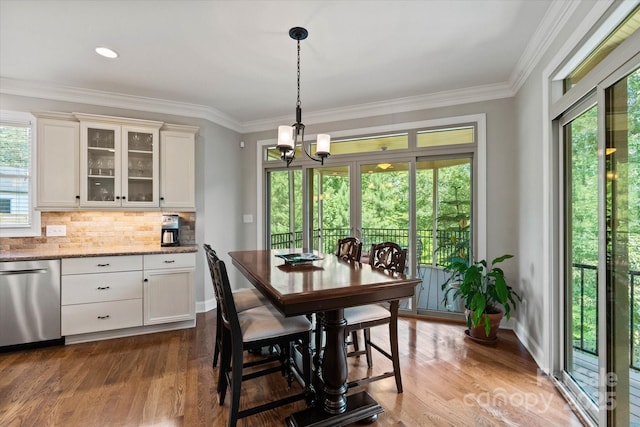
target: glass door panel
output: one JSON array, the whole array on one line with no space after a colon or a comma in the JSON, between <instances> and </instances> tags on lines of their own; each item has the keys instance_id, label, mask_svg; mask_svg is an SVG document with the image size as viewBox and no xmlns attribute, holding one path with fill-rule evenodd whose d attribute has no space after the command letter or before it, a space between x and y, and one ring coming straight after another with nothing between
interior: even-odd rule
<instances>
[{"instance_id":1,"label":"glass door panel","mask_svg":"<svg viewBox=\"0 0 640 427\"><path fill-rule=\"evenodd\" d=\"M126 176L127 189L126 193L128 202L154 202L154 177L157 173L154 163L154 137L153 133L129 131L125 133L127 168L127 178Z\"/></svg>"},{"instance_id":2,"label":"glass door panel","mask_svg":"<svg viewBox=\"0 0 640 427\"><path fill-rule=\"evenodd\" d=\"M87 190L86 199L90 202L104 202L107 204L115 202L118 169L116 165L117 159L116 153L117 139L116 135L117 129L109 129L89 127L86 129L87 145L87 161L86 168Z\"/></svg>"},{"instance_id":3,"label":"glass door panel","mask_svg":"<svg viewBox=\"0 0 640 427\"><path fill-rule=\"evenodd\" d=\"M605 222L607 318L607 360L606 403L608 425L622 426L640 425L640 301L635 285L640 283L640 89L640 71L637 70L605 90L606 135L605 146Z\"/></svg>"},{"instance_id":4,"label":"glass door panel","mask_svg":"<svg viewBox=\"0 0 640 427\"><path fill-rule=\"evenodd\" d=\"M600 350L598 346L598 302L599 298L598 285L599 251L598 240L598 149L597 106L593 106L563 126L565 146L565 257L565 294L566 306L565 327L565 370L579 391L593 403L587 406L594 412L598 399L598 379Z\"/></svg>"},{"instance_id":5,"label":"glass door panel","mask_svg":"<svg viewBox=\"0 0 640 427\"><path fill-rule=\"evenodd\" d=\"M312 248L325 253L336 253L338 239L352 235L350 220L351 211L350 206L350 166L333 166L313 169L313 175L311 192L312 204L311 216L312 232Z\"/></svg>"},{"instance_id":6,"label":"glass door panel","mask_svg":"<svg viewBox=\"0 0 640 427\"><path fill-rule=\"evenodd\" d=\"M471 199L472 191L470 158L456 158L452 159L420 159L416 164L416 208L417 274L423 281L417 288L417 310L461 312L465 309L461 301L450 301L444 303L441 285L448 278L444 268L454 261L469 259L471 252Z\"/></svg>"},{"instance_id":7,"label":"glass door panel","mask_svg":"<svg viewBox=\"0 0 640 427\"><path fill-rule=\"evenodd\" d=\"M409 162L404 162L391 163L363 164L360 168L360 238L363 242L362 253L362 262L367 264L371 245L388 241L396 243L409 252L410 247L409 220L410 216L409 191ZM400 302L400 309L407 310L412 310L411 299L406 299ZM408 263L405 271L409 274Z\"/></svg>"},{"instance_id":8,"label":"glass door panel","mask_svg":"<svg viewBox=\"0 0 640 427\"><path fill-rule=\"evenodd\" d=\"M300 249L303 245L302 210L303 206L302 191L302 170L290 168L285 170L273 170L266 173L267 238L267 247L273 249Z\"/></svg>"}]
</instances>

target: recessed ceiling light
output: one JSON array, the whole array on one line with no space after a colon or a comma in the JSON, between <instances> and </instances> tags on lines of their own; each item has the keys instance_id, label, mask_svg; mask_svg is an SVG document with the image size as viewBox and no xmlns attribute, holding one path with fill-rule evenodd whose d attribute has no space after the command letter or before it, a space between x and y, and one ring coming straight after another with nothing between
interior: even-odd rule
<instances>
[{"instance_id":1,"label":"recessed ceiling light","mask_svg":"<svg viewBox=\"0 0 640 427\"><path fill-rule=\"evenodd\" d=\"M112 59L119 57L118 53L111 49L106 47L97 47L95 50L98 54L104 57Z\"/></svg>"}]
</instances>

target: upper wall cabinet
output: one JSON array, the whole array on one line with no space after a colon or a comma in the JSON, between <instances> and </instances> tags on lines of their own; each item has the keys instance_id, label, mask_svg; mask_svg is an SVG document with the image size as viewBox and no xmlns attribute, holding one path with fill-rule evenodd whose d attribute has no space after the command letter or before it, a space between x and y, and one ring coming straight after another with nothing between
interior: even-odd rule
<instances>
[{"instance_id":1,"label":"upper wall cabinet","mask_svg":"<svg viewBox=\"0 0 640 427\"><path fill-rule=\"evenodd\" d=\"M189 211L195 211L195 138L198 128L189 126L165 125L160 132L160 163L160 208L167 209Z\"/></svg>"},{"instance_id":2,"label":"upper wall cabinet","mask_svg":"<svg viewBox=\"0 0 640 427\"><path fill-rule=\"evenodd\" d=\"M165 124L161 122L77 113L70 114L48 112L35 114L38 118L38 208L42 210L98 209L168 210L195 211L195 135L198 131L197 127Z\"/></svg>"},{"instance_id":3,"label":"upper wall cabinet","mask_svg":"<svg viewBox=\"0 0 640 427\"><path fill-rule=\"evenodd\" d=\"M38 115L37 138L37 158L38 172L37 181L38 185L37 198L37 204L39 208L74 208L78 207L80 197L79 180L79 123L70 115L50 113Z\"/></svg>"},{"instance_id":4,"label":"upper wall cabinet","mask_svg":"<svg viewBox=\"0 0 640 427\"><path fill-rule=\"evenodd\" d=\"M85 207L158 207L159 175L159 129L163 124L159 122L145 121L76 114L80 122L80 206Z\"/></svg>"}]
</instances>

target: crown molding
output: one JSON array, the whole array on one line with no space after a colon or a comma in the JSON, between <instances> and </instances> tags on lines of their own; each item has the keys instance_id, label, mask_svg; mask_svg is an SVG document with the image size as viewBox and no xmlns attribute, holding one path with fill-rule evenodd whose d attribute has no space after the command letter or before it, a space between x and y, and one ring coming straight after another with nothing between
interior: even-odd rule
<instances>
[{"instance_id":1,"label":"crown molding","mask_svg":"<svg viewBox=\"0 0 640 427\"><path fill-rule=\"evenodd\" d=\"M551 4L532 38L525 49L517 64L509 80L512 92L517 93L541 59L562 28L565 26L582 0L569 0L567 1L556 1Z\"/></svg>"},{"instance_id":2,"label":"crown molding","mask_svg":"<svg viewBox=\"0 0 640 427\"><path fill-rule=\"evenodd\" d=\"M375 116L436 108L511 97L515 95L508 82L486 85L422 95L394 99L312 112L305 112L305 124L322 123L363 118ZM275 118L242 123L246 133L275 129L280 124L291 122L292 116L283 116Z\"/></svg>"},{"instance_id":3,"label":"crown molding","mask_svg":"<svg viewBox=\"0 0 640 427\"><path fill-rule=\"evenodd\" d=\"M229 116L211 107L200 105L160 99L122 94L95 90L53 85L0 77L0 94L14 95L103 106L174 115L205 119L242 134L243 128L241 123Z\"/></svg>"}]
</instances>

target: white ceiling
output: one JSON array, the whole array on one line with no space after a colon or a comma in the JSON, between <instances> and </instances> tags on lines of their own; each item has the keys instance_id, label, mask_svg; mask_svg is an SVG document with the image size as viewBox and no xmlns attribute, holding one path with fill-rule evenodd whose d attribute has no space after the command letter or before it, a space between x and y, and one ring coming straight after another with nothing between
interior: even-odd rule
<instances>
[{"instance_id":1,"label":"white ceiling","mask_svg":"<svg viewBox=\"0 0 640 427\"><path fill-rule=\"evenodd\" d=\"M288 30L297 25L309 30L309 37L301 43L301 97L304 119L310 115L370 105L467 92L513 91L555 20L553 0L464 0L362 1L350 0L316 1L109 0L62 1L0 0L0 92L16 93L27 84L45 91L55 89L57 93L82 93L89 89L92 95L139 97L191 104L206 109L241 130L259 129L259 125L288 116L293 123L296 98L296 42L289 37ZM94 53L95 46L109 46L121 54L117 60L108 60Z\"/></svg>"}]
</instances>

